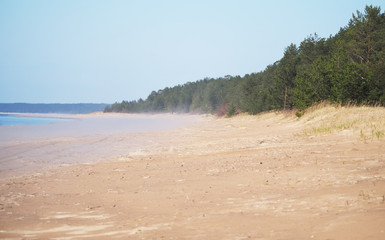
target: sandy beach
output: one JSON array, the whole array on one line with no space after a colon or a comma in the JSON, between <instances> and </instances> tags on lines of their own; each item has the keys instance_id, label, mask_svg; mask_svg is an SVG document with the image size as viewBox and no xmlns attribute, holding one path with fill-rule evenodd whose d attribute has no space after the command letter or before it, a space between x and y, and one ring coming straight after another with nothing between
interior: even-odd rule
<instances>
[{"instance_id":1,"label":"sandy beach","mask_svg":"<svg viewBox=\"0 0 385 240\"><path fill-rule=\"evenodd\" d=\"M339 113L347 123L350 115L362 120L365 113L371 124L384 124L384 109L374 110L379 118L371 117L371 110L357 110L347 113L340 109L328 110L329 115L323 113L321 109L299 119L293 113L273 112L253 116L243 115L230 118L218 118L211 116L185 116L193 118L188 124L176 128L139 132L105 132L94 134L87 132L79 136L47 137L39 140L2 142L1 159L12 156L34 159L34 165L29 167L9 163L8 171L3 169L0 184L0 238L11 239L104 239L108 238L127 239L385 239L385 140L380 130L376 132L370 128L362 128L359 120L352 119L353 125L338 123Z\"/></svg>"}]
</instances>

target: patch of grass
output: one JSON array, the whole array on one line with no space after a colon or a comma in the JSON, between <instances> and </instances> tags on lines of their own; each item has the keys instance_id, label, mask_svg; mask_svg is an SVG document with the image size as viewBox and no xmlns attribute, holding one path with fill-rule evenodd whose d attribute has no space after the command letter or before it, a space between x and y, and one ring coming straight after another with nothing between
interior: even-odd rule
<instances>
[{"instance_id":1,"label":"patch of grass","mask_svg":"<svg viewBox=\"0 0 385 240\"><path fill-rule=\"evenodd\" d=\"M313 134L317 134L332 133L332 132L350 129L358 122L355 119L354 121L340 123L334 124L330 124L322 125L319 127L317 127L310 129L311 130L306 132Z\"/></svg>"},{"instance_id":2,"label":"patch of grass","mask_svg":"<svg viewBox=\"0 0 385 240\"><path fill-rule=\"evenodd\" d=\"M385 108L378 106L355 106L351 105L347 106L334 105L323 102L306 110L303 116L298 120L303 122L305 126L305 130L301 133L304 135L322 135L341 132L345 130L349 130L349 134L358 135L360 139L366 141L370 139L380 139L385 137Z\"/></svg>"},{"instance_id":3,"label":"patch of grass","mask_svg":"<svg viewBox=\"0 0 385 240\"><path fill-rule=\"evenodd\" d=\"M375 132L377 138L380 139L380 138L385 136L385 131L383 130L379 130Z\"/></svg>"},{"instance_id":4,"label":"patch of grass","mask_svg":"<svg viewBox=\"0 0 385 240\"><path fill-rule=\"evenodd\" d=\"M381 129L379 129L377 125L372 125L372 138L374 138L374 135L377 139L381 139L379 138L384 137L385 133L385 130Z\"/></svg>"},{"instance_id":5,"label":"patch of grass","mask_svg":"<svg viewBox=\"0 0 385 240\"><path fill-rule=\"evenodd\" d=\"M302 117L304 113L301 111L296 112L295 114L298 118Z\"/></svg>"},{"instance_id":6,"label":"patch of grass","mask_svg":"<svg viewBox=\"0 0 385 240\"><path fill-rule=\"evenodd\" d=\"M360 139L366 143L369 138L367 135L366 136L364 132L361 128L360 133Z\"/></svg>"}]
</instances>

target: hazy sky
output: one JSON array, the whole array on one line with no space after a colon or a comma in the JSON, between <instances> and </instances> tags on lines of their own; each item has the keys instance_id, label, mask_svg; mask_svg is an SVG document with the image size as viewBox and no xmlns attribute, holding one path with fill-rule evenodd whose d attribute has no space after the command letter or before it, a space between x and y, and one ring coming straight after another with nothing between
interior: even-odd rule
<instances>
[{"instance_id":1,"label":"hazy sky","mask_svg":"<svg viewBox=\"0 0 385 240\"><path fill-rule=\"evenodd\" d=\"M321 38L336 34L342 26L346 26L353 13L357 10L364 11L365 4L379 6L384 10L384 0L303 0L261 1L234 0L148 1L144 0L130 1L107 0L103 1L91 0L0 0L0 102L64 103L93 102L111 103L118 101L146 98L151 91L209 77L217 78L229 74L235 76L260 71L282 57L284 49L291 43L299 44L305 37L316 32Z\"/></svg>"}]
</instances>

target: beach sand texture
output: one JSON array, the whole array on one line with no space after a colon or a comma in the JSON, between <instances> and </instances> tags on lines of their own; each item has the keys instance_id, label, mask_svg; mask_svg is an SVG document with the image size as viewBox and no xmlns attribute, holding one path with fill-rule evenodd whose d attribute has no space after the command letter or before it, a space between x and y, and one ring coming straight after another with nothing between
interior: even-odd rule
<instances>
[{"instance_id":1,"label":"beach sand texture","mask_svg":"<svg viewBox=\"0 0 385 240\"><path fill-rule=\"evenodd\" d=\"M95 163L77 164L57 167L48 171L38 171L17 177L5 177L0 182L0 238L53 239L104 239L108 238L137 239L385 239L385 138L361 129L357 121L350 127L328 128L324 115L317 115L321 109L298 120L293 113L266 113L255 116L239 116L232 118L201 117L196 123L180 129L128 134L114 133L104 140L110 150L102 154L104 161ZM61 139L72 147L88 145L98 140L97 136L79 139ZM140 139L140 143L151 142L147 147L124 151L124 143L133 138ZM334 109L329 118L336 122L339 109ZM32 147L27 144L8 151L18 151ZM59 145L64 143L52 142L52 146ZM74 163L84 161L74 159ZM342 112L345 120L348 116Z\"/></svg>"}]
</instances>

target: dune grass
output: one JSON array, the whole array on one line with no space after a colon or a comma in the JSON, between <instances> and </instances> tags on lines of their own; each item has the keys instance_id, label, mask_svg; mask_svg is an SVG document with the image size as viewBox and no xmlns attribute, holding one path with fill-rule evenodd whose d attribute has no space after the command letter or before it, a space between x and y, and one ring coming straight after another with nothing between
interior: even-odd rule
<instances>
[{"instance_id":1,"label":"dune grass","mask_svg":"<svg viewBox=\"0 0 385 240\"><path fill-rule=\"evenodd\" d=\"M365 141L370 140L383 138L385 135L385 108L380 106L361 106L347 105L343 106L339 105L334 105L327 102L323 102L311 107L305 111L303 116L298 120L303 122L306 126L303 132L304 135L323 135L338 132L343 132L350 133L353 135L357 135L360 139Z\"/></svg>"}]
</instances>

